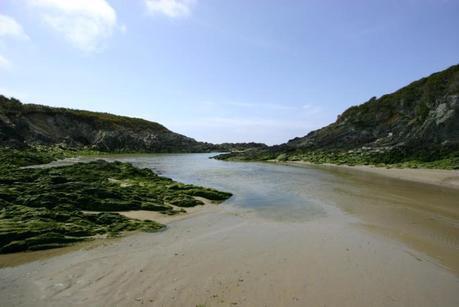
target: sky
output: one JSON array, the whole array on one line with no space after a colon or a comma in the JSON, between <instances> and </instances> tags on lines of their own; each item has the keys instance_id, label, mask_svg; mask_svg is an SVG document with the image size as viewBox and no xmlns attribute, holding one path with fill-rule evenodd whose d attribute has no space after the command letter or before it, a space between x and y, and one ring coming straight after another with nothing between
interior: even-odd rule
<instances>
[{"instance_id":1,"label":"sky","mask_svg":"<svg viewBox=\"0 0 459 307\"><path fill-rule=\"evenodd\" d=\"M0 0L0 94L16 97L24 102L113 113L143 118L161 123L173 131L204 141L216 143L253 141L278 144L333 122L340 113L350 106L362 103L373 97L392 92L417 79L459 63L459 0L207 0Z\"/></svg>"}]
</instances>

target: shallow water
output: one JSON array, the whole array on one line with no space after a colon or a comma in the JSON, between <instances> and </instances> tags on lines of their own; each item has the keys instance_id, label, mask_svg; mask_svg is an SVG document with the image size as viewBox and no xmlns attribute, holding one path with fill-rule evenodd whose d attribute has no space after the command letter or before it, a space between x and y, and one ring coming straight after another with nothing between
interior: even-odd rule
<instances>
[{"instance_id":1,"label":"shallow water","mask_svg":"<svg viewBox=\"0 0 459 307\"><path fill-rule=\"evenodd\" d=\"M101 158L133 163L137 167L151 168L162 175L181 182L205 186L231 192L235 195L222 205L229 210L243 210L247 213L279 222L302 222L332 215L345 219L375 233L396 239L426 254L455 272L459 273L459 190L399 180L354 170L314 166L301 167L266 163L229 162L209 159L213 154L162 154L138 155L108 155ZM85 157L81 160L91 160L95 157Z\"/></svg>"},{"instance_id":2,"label":"shallow water","mask_svg":"<svg viewBox=\"0 0 459 307\"><path fill-rule=\"evenodd\" d=\"M212 187L232 192L234 196L219 207L206 206L200 213L184 215L183 219L169 223L167 231L155 234L141 233L110 241L100 241L85 247L81 245L69 248L70 253L48 254L41 252L6 255L16 258L5 261L11 266L26 262L27 264L0 269L0 305L37 306L61 306L66 304L131 306L144 303L160 306L208 305L271 306L458 306L459 251L458 238L458 203L459 191L397 180L352 169L316 166L297 167L266 163L241 163L210 160L208 154L185 154L181 155L106 155L98 158L130 162L139 167L148 167L175 180ZM56 165L96 159L98 157L86 157L52 163Z\"/></svg>"},{"instance_id":3,"label":"shallow water","mask_svg":"<svg viewBox=\"0 0 459 307\"><path fill-rule=\"evenodd\" d=\"M233 193L233 196L222 205L229 209L238 208L268 218L282 221L299 222L322 216L334 208L327 206L335 202L321 196L329 192L335 176L321 170L310 168L302 168L264 163L227 162L208 158L216 154L161 154L157 155L127 155L103 156L104 159L129 162L140 168L150 168L162 175L180 182L189 183L214 188Z\"/></svg>"}]
</instances>

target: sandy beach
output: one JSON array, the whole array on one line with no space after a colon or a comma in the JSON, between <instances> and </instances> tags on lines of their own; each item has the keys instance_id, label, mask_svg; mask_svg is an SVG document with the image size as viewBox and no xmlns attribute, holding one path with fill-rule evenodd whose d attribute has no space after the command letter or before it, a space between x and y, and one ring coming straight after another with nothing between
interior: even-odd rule
<instances>
[{"instance_id":1,"label":"sandy beach","mask_svg":"<svg viewBox=\"0 0 459 307\"><path fill-rule=\"evenodd\" d=\"M0 307L421 307L459 307L459 0L336 1L63 0L0 1Z\"/></svg>"},{"instance_id":2,"label":"sandy beach","mask_svg":"<svg viewBox=\"0 0 459 307\"><path fill-rule=\"evenodd\" d=\"M143 220L150 220L158 222L162 224L169 224L172 222L190 218L200 214L215 210L215 208L220 204L217 202L213 202L209 200L202 197L193 197L201 201L205 204L204 205L186 208L184 213L177 214L173 215L169 215L163 214L159 212L142 210L122 211L116 212L129 218ZM172 205L172 207L177 210L183 209Z\"/></svg>"},{"instance_id":3,"label":"sandy beach","mask_svg":"<svg viewBox=\"0 0 459 307\"><path fill-rule=\"evenodd\" d=\"M15 267L4 268L0 272L0 297L4 306L60 306L64 305L121 306L149 305L154 306L342 306L457 306L459 302L459 282L456 274L446 269L425 255L410 249L397 242L375 234L358 226L358 221L350 216L343 218L340 213L305 223L284 223L265 220L250 213L243 213L221 207L214 207L189 218L170 223L167 231L154 234L136 234L98 246L93 246L51 258Z\"/></svg>"},{"instance_id":4,"label":"sandy beach","mask_svg":"<svg viewBox=\"0 0 459 307\"><path fill-rule=\"evenodd\" d=\"M221 205L208 203L188 210L187 214L169 216L147 211L122 212L130 218L151 219L167 224L167 230L157 233L135 233L122 238L93 241L58 250L4 255L0 255L0 306L305 306L459 306L459 213L455 197L457 190L435 185L376 175L367 168L320 166L305 165L301 168L268 164L229 164L203 159L204 166L222 177L202 173L202 177L218 181L239 178L231 181L240 196L265 186L262 195L279 186L272 196L285 191L284 197L301 193L312 199L326 198L327 202L319 202L321 211L302 211L294 206L296 199L288 207L274 214L256 207L239 207L237 203L251 200L237 198ZM230 177L219 168L208 168L209 163L236 168ZM374 169L393 174L392 170ZM420 170L413 170L410 174L420 174ZM408 170L393 170L404 174Z\"/></svg>"},{"instance_id":5,"label":"sandy beach","mask_svg":"<svg viewBox=\"0 0 459 307\"><path fill-rule=\"evenodd\" d=\"M291 161L289 162L279 162L283 164L299 166L313 166L323 168L347 169L370 173L397 179L415 182L435 185L443 187L459 189L459 170L426 169L393 168L378 167L367 165L358 165L354 166L330 164L315 164L303 161Z\"/></svg>"}]
</instances>

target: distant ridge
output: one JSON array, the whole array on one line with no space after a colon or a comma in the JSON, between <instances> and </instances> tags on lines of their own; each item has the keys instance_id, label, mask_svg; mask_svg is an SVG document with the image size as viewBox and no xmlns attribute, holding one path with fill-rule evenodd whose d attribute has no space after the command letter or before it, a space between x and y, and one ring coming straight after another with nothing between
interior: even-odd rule
<instances>
[{"instance_id":1,"label":"distant ridge","mask_svg":"<svg viewBox=\"0 0 459 307\"><path fill-rule=\"evenodd\" d=\"M171 131L159 123L148 121L143 119L121 116L105 113L52 107L34 104L23 104L18 100L0 95L0 145L19 148L24 146L45 145L58 145L66 148L83 149L90 149L113 152L197 152L224 151L242 148L246 149L255 146L265 146L264 144L250 143L229 143L218 145L202 142Z\"/></svg>"}]
</instances>

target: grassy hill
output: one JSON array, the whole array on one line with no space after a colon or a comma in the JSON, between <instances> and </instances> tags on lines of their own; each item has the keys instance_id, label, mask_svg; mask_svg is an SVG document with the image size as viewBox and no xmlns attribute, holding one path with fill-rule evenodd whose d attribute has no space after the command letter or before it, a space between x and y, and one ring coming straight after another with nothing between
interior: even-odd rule
<instances>
[{"instance_id":1,"label":"grassy hill","mask_svg":"<svg viewBox=\"0 0 459 307\"><path fill-rule=\"evenodd\" d=\"M20 147L38 145L60 145L64 147L79 149L90 149L115 152L202 152L212 150L213 144L199 142L191 138L175 133L158 123L137 118L133 118L105 113L51 107L33 104L24 104L14 98L10 99L0 95L0 145L14 147Z\"/></svg>"},{"instance_id":2,"label":"grassy hill","mask_svg":"<svg viewBox=\"0 0 459 307\"><path fill-rule=\"evenodd\" d=\"M249 150L242 153L234 153L220 156L220 159L247 160L301 160L320 163L324 162L354 164L396 164L408 166L424 165L428 167L459 168L459 64L416 81L391 94L385 95L379 98L374 97L360 105L351 107L341 114L335 122L323 128L311 132L305 136L293 139L284 144L263 149Z\"/></svg>"}]
</instances>

